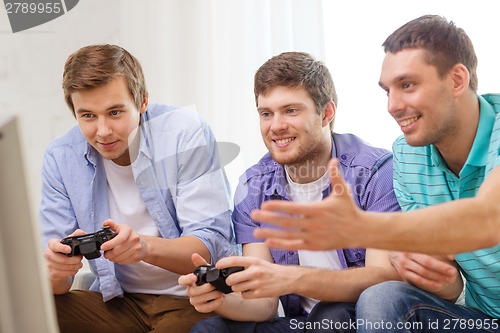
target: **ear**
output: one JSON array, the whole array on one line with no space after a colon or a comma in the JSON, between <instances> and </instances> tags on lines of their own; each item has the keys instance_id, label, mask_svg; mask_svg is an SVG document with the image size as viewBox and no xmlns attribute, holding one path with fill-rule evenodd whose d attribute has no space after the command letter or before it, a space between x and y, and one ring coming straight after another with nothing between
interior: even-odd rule
<instances>
[{"instance_id":1,"label":"ear","mask_svg":"<svg viewBox=\"0 0 500 333\"><path fill-rule=\"evenodd\" d=\"M336 107L333 101L329 101L324 108L324 109L322 113L322 127L329 126L330 123L334 120L336 112Z\"/></svg>"},{"instance_id":2,"label":"ear","mask_svg":"<svg viewBox=\"0 0 500 333\"><path fill-rule=\"evenodd\" d=\"M142 104L141 105L139 110L140 114L144 114L146 112L148 104L148 97L144 97L143 100Z\"/></svg>"},{"instance_id":3,"label":"ear","mask_svg":"<svg viewBox=\"0 0 500 333\"><path fill-rule=\"evenodd\" d=\"M469 87L470 75L468 70L465 65L461 64L457 64L451 69L450 74L452 79L453 85L453 91L455 96L462 95Z\"/></svg>"}]
</instances>

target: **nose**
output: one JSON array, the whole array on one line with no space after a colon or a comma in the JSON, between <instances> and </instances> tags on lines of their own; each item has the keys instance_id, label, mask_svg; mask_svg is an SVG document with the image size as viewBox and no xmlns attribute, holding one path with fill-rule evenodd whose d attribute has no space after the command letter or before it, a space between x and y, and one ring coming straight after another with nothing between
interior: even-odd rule
<instances>
[{"instance_id":1,"label":"nose","mask_svg":"<svg viewBox=\"0 0 500 333\"><path fill-rule=\"evenodd\" d=\"M400 111L402 111L404 107L404 103L402 97L398 92L392 91L388 94L388 112L393 116Z\"/></svg>"},{"instance_id":2,"label":"nose","mask_svg":"<svg viewBox=\"0 0 500 333\"><path fill-rule=\"evenodd\" d=\"M97 135L100 137L105 137L111 134L112 132L111 128L106 118L102 117L100 117L97 122Z\"/></svg>"},{"instance_id":3,"label":"nose","mask_svg":"<svg viewBox=\"0 0 500 333\"><path fill-rule=\"evenodd\" d=\"M270 129L274 132L278 132L282 131L286 129L288 125L286 122L285 117L278 113L275 113L272 120Z\"/></svg>"}]
</instances>

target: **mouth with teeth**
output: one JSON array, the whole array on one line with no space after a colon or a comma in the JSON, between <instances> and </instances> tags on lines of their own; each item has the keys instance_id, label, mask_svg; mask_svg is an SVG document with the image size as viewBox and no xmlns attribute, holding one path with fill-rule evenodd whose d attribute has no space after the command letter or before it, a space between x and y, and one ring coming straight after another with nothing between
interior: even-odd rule
<instances>
[{"instance_id":1,"label":"mouth with teeth","mask_svg":"<svg viewBox=\"0 0 500 333\"><path fill-rule=\"evenodd\" d=\"M295 140L295 137L290 137L286 138L274 139L273 140L279 148L280 147L284 147L290 143L291 142Z\"/></svg>"},{"instance_id":2,"label":"mouth with teeth","mask_svg":"<svg viewBox=\"0 0 500 333\"><path fill-rule=\"evenodd\" d=\"M401 120L399 120L397 121L402 131L405 132L411 130L413 124L419 120L420 118L420 116L416 116L414 117L408 118Z\"/></svg>"}]
</instances>

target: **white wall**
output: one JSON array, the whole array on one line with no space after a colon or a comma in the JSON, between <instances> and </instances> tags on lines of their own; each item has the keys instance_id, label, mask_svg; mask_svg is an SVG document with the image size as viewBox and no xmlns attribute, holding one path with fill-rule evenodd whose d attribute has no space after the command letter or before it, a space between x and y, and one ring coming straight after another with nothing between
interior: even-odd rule
<instances>
[{"instance_id":1,"label":"white wall","mask_svg":"<svg viewBox=\"0 0 500 333\"><path fill-rule=\"evenodd\" d=\"M210 123L218 141L230 141L241 146L240 156L225 168L234 189L240 174L266 151L260 136L253 94L253 76L258 67L271 56L287 50L301 50L323 57L324 53L321 12L321 0L108 0L81 0L75 8L57 19L29 30L13 34L10 29L6 11L0 6L0 113L17 114L20 119L28 179L34 212L38 210L40 185L40 171L44 149L50 140L73 126L74 121L63 100L61 82L63 66L68 55L84 45L99 43L113 43L123 46L136 56L143 65L152 102L164 102L180 106L193 105Z\"/></svg>"},{"instance_id":2,"label":"white wall","mask_svg":"<svg viewBox=\"0 0 500 333\"><path fill-rule=\"evenodd\" d=\"M62 67L68 55L84 45L98 43L116 43L126 48L143 63L152 101L166 102L180 106L194 104L210 123L219 141L229 141L239 144L242 154L226 168L234 188L238 175L266 151L260 137L253 95L253 76L257 68L270 57L284 51L293 50L309 52L326 63L332 72L339 96L336 131L355 133L374 145L390 148L393 139L401 133L386 111L386 95L377 85L383 54L381 44L392 31L407 21L426 13L442 14L464 28L473 40L479 59L479 92L500 92L499 45L496 41L498 29L494 0L481 0L481 6L472 7L467 1L438 0L422 0L415 4L394 0L371 1L295 0L81 0L73 10L55 20L24 32L12 34L5 9L0 8L0 113L17 114L20 118L29 186L35 213L38 207L40 187L40 170L44 148L51 139L73 126L74 121L63 100L61 85Z\"/></svg>"},{"instance_id":3,"label":"white wall","mask_svg":"<svg viewBox=\"0 0 500 333\"><path fill-rule=\"evenodd\" d=\"M325 29L325 62L331 70L339 97L339 103L335 124L337 132L349 132L357 134L372 144L390 149L395 138L401 134L399 128L387 112L386 104L387 100L386 94L378 85L380 70L384 54L381 46L388 35L406 22L425 14L435 14L442 15L464 29L474 44L478 59L479 93L500 92L500 57L500 44L497 40L500 31L498 23L498 0L483 0L473 4L469 1L453 0L422 0L415 2L392 0L372 1L368 0L348 1L323 0L323 10Z\"/></svg>"}]
</instances>

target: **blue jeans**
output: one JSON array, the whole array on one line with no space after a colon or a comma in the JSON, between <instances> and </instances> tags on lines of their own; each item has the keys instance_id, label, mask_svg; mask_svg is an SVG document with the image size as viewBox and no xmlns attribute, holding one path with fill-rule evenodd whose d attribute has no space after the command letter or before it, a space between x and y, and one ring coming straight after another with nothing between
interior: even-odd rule
<instances>
[{"instance_id":1,"label":"blue jeans","mask_svg":"<svg viewBox=\"0 0 500 333\"><path fill-rule=\"evenodd\" d=\"M480 312L467 307L449 302L404 282L394 281L389 281L368 288L361 294L356 306L357 333L370 332L500 332L500 320L492 318Z\"/></svg>"},{"instance_id":2,"label":"blue jeans","mask_svg":"<svg viewBox=\"0 0 500 333\"><path fill-rule=\"evenodd\" d=\"M355 321L354 317L355 305L352 303L337 303L319 302L313 309L307 318L304 316L291 318L287 317L276 317L273 321L265 322L242 322L225 319L221 317L213 317L199 322L191 329L190 333L300 333L304 332L311 333L344 332L356 332L352 325ZM344 322L344 325L339 324Z\"/></svg>"}]
</instances>

